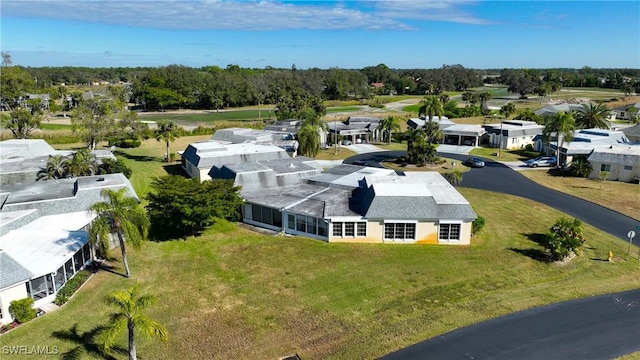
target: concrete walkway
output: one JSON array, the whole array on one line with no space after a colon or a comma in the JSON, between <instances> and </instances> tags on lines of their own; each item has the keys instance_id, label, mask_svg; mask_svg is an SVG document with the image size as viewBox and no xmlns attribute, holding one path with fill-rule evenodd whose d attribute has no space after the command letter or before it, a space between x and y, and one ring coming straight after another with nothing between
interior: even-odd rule
<instances>
[{"instance_id":1,"label":"concrete walkway","mask_svg":"<svg viewBox=\"0 0 640 360\"><path fill-rule=\"evenodd\" d=\"M467 155L469 154L471 150L475 149L475 147L471 146L462 146L454 145L442 144L437 147L437 152L440 153L450 153Z\"/></svg>"},{"instance_id":2,"label":"concrete walkway","mask_svg":"<svg viewBox=\"0 0 640 360\"><path fill-rule=\"evenodd\" d=\"M366 144L360 143L362 144L354 144L346 146L344 145L340 146L357 153L360 154L374 152L383 151L387 151L387 150L371 144Z\"/></svg>"}]
</instances>

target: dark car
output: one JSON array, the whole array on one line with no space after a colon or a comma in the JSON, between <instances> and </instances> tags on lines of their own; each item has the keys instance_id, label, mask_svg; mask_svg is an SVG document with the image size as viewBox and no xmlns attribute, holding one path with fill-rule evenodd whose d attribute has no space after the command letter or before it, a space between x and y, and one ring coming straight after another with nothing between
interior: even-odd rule
<instances>
[{"instance_id":1,"label":"dark car","mask_svg":"<svg viewBox=\"0 0 640 360\"><path fill-rule=\"evenodd\" d=\"M474 168L481 168L485 166L485 164L483 160L478 158L467 158L463 163L463 165Z\"/></svg>"}]
</instances>

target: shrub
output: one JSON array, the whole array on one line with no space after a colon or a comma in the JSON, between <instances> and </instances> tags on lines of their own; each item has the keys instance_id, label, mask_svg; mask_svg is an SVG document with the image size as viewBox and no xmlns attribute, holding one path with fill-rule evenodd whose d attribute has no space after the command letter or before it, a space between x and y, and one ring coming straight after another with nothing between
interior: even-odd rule
<instances>
[{"instance_id":1,"label":"shrub","mask_svg":"<svg viewBox=\"0 0 640 360\"><path fill-rule=\"evenodd\" d=\"M194 129L191 131L191 135L197 136L198 135L211 135L215 133L216 128L212 127L198 126L198 127Z\"/></svg>"},{"instance_id":2,"label":"shrub","mask_svg":"<svg viewBox=\"0 0 640 360\"><path fill-rule=\"evenodd\" d=\"M573 176L580 177L588 177L592 170L592 166L584 155L580 157L575 157L570 166L570 171Z\"/></svg>"},{"instance_id":3,"label":"shrub","mask_svg":"<svg viewBox=\"0 0 640 360\"><path fill-rule=\"evenodd\" d=\"M115 146L121 148L136 148L141 146L141 140L137 138L111 138L109 139L108 140L109 146Z\"/></svg>"},{"instance_id":4,"label":"shrub","mask_svg":"<svg viewBox=\"0 0 640 360\"><path fill-rule=\"evenodd\" d=\"M562 217L550 228L550 232L546 235L543 244L550 254L552 260L562 260L578 250L585 241L581 220L576 219L572 220Z\"/></svg>"},{"instance_id":5,"label":"shrub","mask_svg":"<svg viewBox=\"0 0 640 360\"><path fill-rule=\"evenodd\" d=\"M534 147L533 144L526 144L524 148L527 151L532 151L530 152L534 151Z\"/></svg>"},{"instance_id":6,"label":"shrub","mask_svg":"<svg viewBox=\"0 0 640 360\"><path fill-rule=\"evenodd\" d=\"M10 303L9 311L17 322L21 323L25 323L35 318L36 316L36 310L37 309L33 308L34 300L31 298L23 298L25 299L15 300Z\"/></svg>"},{"instance_id":7,"label":"shrub","mask_svg":"<svg viewBox=\"0 0 640 360\"><path fill-rule=\"evenodd\" d=\"M54 302L58 306L62 305L67 302L70 298L78 289L89 277L91 273L85 270L81 270L73 277L63 285L63 286L57 293Z\"/></svg>"},{"instance_id":8,"label":"shrub","mask_svg":"<svg viewBox=\"0 0 640 360\"><path fill-rule=\"evenodd\" d=\"M472 225L472 235L474 235L481 231L485 224L485 220L482 216L478 216L477 218L473 220Z\"/></svg>"},{"instance_id":9,"label":"shrub","mask_svg":"<svg viewBox=\"0 0 640 360\"><path fill-rule=\"evenodd\" d=\"M127 166L123 161L119 159L115 160L109 158L101 159L102 163L98 166L98 170L97 174L101 175L106 174L122 173L128 178L130 178L132 174L132 169Z\"/></svg>"}]
</instances>

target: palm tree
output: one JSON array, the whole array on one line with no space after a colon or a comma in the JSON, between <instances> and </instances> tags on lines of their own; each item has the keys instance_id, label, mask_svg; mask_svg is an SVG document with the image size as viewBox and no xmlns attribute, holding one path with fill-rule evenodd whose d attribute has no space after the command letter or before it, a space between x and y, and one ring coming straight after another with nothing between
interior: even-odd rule
<instances>
[{"instance_id":1,"label":"palm tree","mask_svg":"<svg viewBox=\"0 0 640 360\"><path fill-rule=\"evenodd\" d=\"M489 109L487 103L491 98L492 100L492 93L487 91L483 91L485 92L481 92L477 95L481 103L481 110L484 116L485 115L489 113Z\"/></svg>"},{"instance_id":2,"label":"palm tree","mask_svg":"<svg viewBox=\"0 0 640 360\"><path fill-rule=\"evenodd\" d=\"M38 180L45 180L58 179L63 178L67 176L67 170L69 159L67 156L59 155L53 155L48 158L47 162L46 167L40 170L38 174Z\"/></svg>"},{"instance_id":3,"label":"palm tree","mask_svg":"<svg viewBox=\"0 0 640 360\"><path fill-rule=\"evenodd\" d=\"M514 103L510 102L501 107L499 111L503 116L508 119L516 110L516 106Z\"/></svg>"},{"instance_id":4,"label":"palm tree","mask_svg":"<svg viewBox=\"0 0 640 360\"><path fill-rule=\"evenodd\" d=\"M593 170L592 166L585 156L581 156L583 157L578 157L574 158L571 164L570 169L572 175L579 177L588 177Z\"/></svg>"},{"instance_id":5,"label":"palm tree","mask_svg":"<svg viewBox=\"0 0 640 360\"><path fill-rule=\"evenodd\" d=\"M423 127L425 135L425 138L429 145L430 145L435 142L438 142L442 137L442 132L440 128L438 123L430 121L427 121Z\"/></svg>"},{"instance_id":6,"label":"palm tree","mask_svg":"<svg viewBox=\"0 0 640 360\"><path fill-rule=\"evenodd\" d=\"M91 206L90 211L94 212L97 216L90 228L89 235L91 242L98 245L103 254L108 252L109 244L109 234L113 232L117 234L122 255L122 259L125 267L126 277L130 277L130 271L126 255L125 241L136 249L141 248L143 241L147 238L149 226L149 220L143 208L139 206L139 201L135 198L126 196L126 187L116 190L105 189L101 191L101 196L107 199L106 201L97 203Z\"/></svg>"},{"instance_id":7,"label":"palm tree","mask_svg":"<svg viewBox=\"0 0 640 360\"><path fill-rule=\"evenodd\" d=\"M95 156L91 152L90 148L84 148L75 152L70 158L67 165L68 176L72 177L87 176L94 175L97 171L97 162Z\"/></svg>"},{"instance_id":8,"label":"palm tree","mask_svg":"<svg viewBox=\"0 0 640 360\"><path fill-rule=\"evenodd\" d=\"M418 114L419 117L423 116L428 117L428 121L432 121L434 116L443 116L444 111L443 106L440 100L437 96L433 95L425 96L425 99L420 102L420 106Z\"/></svg>"},{"instance_id":9,"label":"palm tree","mask_svg":"<svg viewBox=\"0 0 640 360\"><path fill-rule=\"evenodd\" d=\"M590 104L583 104L581 108L577 111L576 116L576 123L577 127L585 129L588 128L594 128L609 129L609 125L607 121L610 111L604 104L588 103Z\"/></svg>"},{"instance_id":10,"label":"palm tree","mask_svg":"<svg viewBox=\"0 0 640 360\"><path fill-rule=\"evenodd\" d=\"M164 141L166 145L166 154L165 161L168 162L170 161L170 142L176 141L174 140L180 137L179 129L172 121L168 120L162 120L158 122L157 127L155 131L155 136L157 141Z\"/></svg>"},{"instance_id":11,"label":"palm tree","mask_svg":"<svg viewBox=\"0 0 640 360\"><path fill-rule=\"evenodd\" d=\"M298 132L297 134L299 145L298 151L302 155L314 158L318 153L320 149L320 139L319 130L317 126L310 123L305 123Z\"/></svg>"},{"instance_id":12,"label":"palm tree","mask_svg":"<svg viewBox=\"0 0 640 360\"><path fill-rule=\"evenodd\" d=\"M390 116L386 118L381 120L377 129L381 131L387 135L387 141L390 145L393 132L399 132L400 130L400 126L398 122L397 118Z\"/></svg>"},{"instance_id":13,"label":"palm tree","mask_svg":"<svg viewBox=\"0 0 640 360\"><path fill-rule=\"evenodd\" d=\"M550 117L548 117L543 130L543 135L548 139L554 132L557 138L556 147L556 166L560 167L560 149L565 141L570 142L573 137L573 133L576 129L575 120L571 111L566 113L561 111Z\"/></svg>"},{"instance_id":14,"label":"palm tree","mask_svg":"<svg viewBox=\"0 0 640 360\"><path fill-rule=\"evenodd\" d=\"M114 346L122 332L127 329L128 335L129 360L137 360L135 338L136 332L144 334L148 336L155 336L163 343L168 343L168 333L165 327L161 324L143 314L146 307L156 301L155 297L151 295L140 295L136 285L126 291L121 291L110 294L105 298L105 302L109 305L113 306L118 310L110 315L110 323L104 334L103 343L105 352L109 352Z\"/></svg>"}]
</instances>

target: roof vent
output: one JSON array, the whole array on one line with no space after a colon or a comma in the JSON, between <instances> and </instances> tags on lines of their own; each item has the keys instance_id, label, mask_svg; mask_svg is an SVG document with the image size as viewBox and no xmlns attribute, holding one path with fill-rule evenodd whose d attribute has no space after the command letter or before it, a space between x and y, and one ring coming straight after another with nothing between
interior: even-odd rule
<instances>
[{"instance_id":1,"label":"roof vent","mask_svg":"<svg viewBox=\"0 0 640 360\"><path fill-rule=\"evenodd\" d=\"M101 182L106 180L105 179L104 177L100 177L96 179L97 182Z\"/></svg>"}]
</instances>

